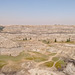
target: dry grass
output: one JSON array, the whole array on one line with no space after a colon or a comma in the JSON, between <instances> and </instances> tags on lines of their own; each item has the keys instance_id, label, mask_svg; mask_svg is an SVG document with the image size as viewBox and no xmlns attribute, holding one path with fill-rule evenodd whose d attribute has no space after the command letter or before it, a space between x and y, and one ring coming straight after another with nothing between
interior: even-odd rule
<instances>
[{"instance_id":1,"label":"dry grass","mask_svg":"<svg viewBox=\"0 0 75 75\"><path fill-rule=\"evenodd\" d=\"M48 61L50 62L45 62L43 65L47 67L51 67L55 64L54 63L53 61Z\"/></svg>"},{"instance_id":2,"label":"dry grass","mask_svg":"<svg viewBox=\"0 0 75 75\"><path fill-rule=\"evenodd\" d=\"M58 69L62 69L63 65L64 67L66 63L62 60L60 60L56 62L55 67Z\"/></svg>"}]
</instances>

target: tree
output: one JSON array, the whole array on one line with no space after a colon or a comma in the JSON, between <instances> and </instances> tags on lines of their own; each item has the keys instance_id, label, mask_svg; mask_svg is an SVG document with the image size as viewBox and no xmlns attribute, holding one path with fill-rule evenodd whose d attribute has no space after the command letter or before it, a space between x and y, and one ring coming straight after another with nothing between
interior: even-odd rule
<instances>
[{"instance_id":1,"label":"tree","mask_svg":"<svg viewBox=\"0 0 75 75\"><path fill-rule=\"evenodd\" d=\"M25 40L27 40L27 38L22 39Z\"/></svg>"},{"instance_id":2,"label":"tree","mask_svg":"<svg viewBox=\"0 0 75 75\"><path fill-rule=\"evenodd\" d=\"M1 26L0 27L0 31L1 31L6 27Z\"/></svg>"},{"instance_id":3,"label":"tree","mask_svg":"<svg viewBox=\"0 0 75 75\"><path fill-rule=\"evenodd\" d=\"M54 42L57 42L56 38Z\"/></svg>"},{"instance_id":4,"label":"tree","mask_svg":"<svg viewBox=\"0 0 75 75\"><path fill-rule=\"evenodd\" d=\"M67 40L66 42L70 42L70 38L68 39Z\"/></svg>"}]
</instances>

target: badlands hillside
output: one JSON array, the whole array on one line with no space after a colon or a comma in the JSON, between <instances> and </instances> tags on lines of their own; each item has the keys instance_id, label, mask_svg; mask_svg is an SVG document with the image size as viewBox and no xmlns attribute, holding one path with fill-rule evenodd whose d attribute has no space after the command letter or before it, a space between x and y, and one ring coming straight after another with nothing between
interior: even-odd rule
<instances>
[{"instance_id":1,"label":"badlands hillside","mask_svg":"<svg viewBox=\"0 0 75 75\"><path fill-rule=\"evenodd\" d=\"M31 25L11 25L7 26L0 26L0 75L75 75L75 25Z\"/></svg>"}]
</instances>

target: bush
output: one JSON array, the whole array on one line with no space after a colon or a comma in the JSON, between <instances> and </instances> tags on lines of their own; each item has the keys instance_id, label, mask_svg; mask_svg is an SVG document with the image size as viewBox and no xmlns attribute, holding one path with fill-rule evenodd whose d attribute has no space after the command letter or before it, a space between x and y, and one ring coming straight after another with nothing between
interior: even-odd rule
<instances>
[{"instance_id":1,"label":"bush","mask_svg":"<svg viewBox=\"0 0 75 75\"><path fill-rule=\"evenodd\" d=\"M5 28L3 26L0 26L0 31L1 31Z\"/></svg>"},{"instance_id":2,"label":"bush","mask_svg":"<svg viewBox=\"0 0 75 75\"><path fill-rule=\"evenodd\" d=\"M23 41L26 41L27 39L28 38L24 38Z\"/></svg>"},{"instance_id":3,"label":"bush","mask_svg":"<svg viewBox=\"0 0 75 75\"><path fill-rule=\"evenodd\" d=\"M51 43L47 40L43 40L42 42L46 44L47 44Z\"/></svg>"},{"instance_id":4,"label":"bush","mask_svg":"<svg viewBox=\"0 0 75 75\"><path fill-rule=\"evenodd\" d=\"M66 42L70 42L70 38L68 39L67 40Z\"/></svg>"},{"instance_id":5,"label":"bush","mask_svg":"<svg viewBox=\"0 0 75 75\"><path fill-rule=\"evenodd\" d=\"M57 42L56 38L54 42Z\"/></svg>"}]
</instances>

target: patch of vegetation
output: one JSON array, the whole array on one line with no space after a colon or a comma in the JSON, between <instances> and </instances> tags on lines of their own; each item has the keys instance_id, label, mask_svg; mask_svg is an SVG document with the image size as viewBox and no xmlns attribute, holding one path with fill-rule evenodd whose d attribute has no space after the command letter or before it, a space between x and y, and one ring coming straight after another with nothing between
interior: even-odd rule
<instances>
[{"instance_id":1,"label":"patch of vegetation","mask_svg":"<svg viewBox=\"0 0 75 75\"><path fill-rule=\"evenodd\" d=\"M0 31L1 31L5 28L3 26L0 26Z\"/></svg>"},{"instance_id":2,"label":"patch of vegetation","mask_svg":"<svg viewBox=\"0 0 75 75\"><path fill-rule=\"evenodd\" d=\"M33 60L33 56L28 53L24 55L24 59L29 60Z\"/></svg>"},{"instance_id":3,"label":"patch of vegetation","mask_svg":"<svg viewBox=\"0 0 75 75\"><path fill-rule=\"evenodd\" d=\"M59 57L53 57L52 60L54 61L58 61L59 59Z\"/></svg>"},{"instance_id":4,"label":"patch of vegetation","mask_svg":"<svg viewBox=\"0 0 75 75\"><path fill-rule=\"evenodd\" d=\"M33 60L33 58L30 54L23 51L24 52L22 52L15 58L19 58L22 59L23 58L29 60Z\"/></svg>"},{"instance_id":5,"label":"patch of vegetation","mask_svg":"<svg viewBox=\"0 0 75 75\"><path fill-rule=\"evenodd\" d=\"M15 61L19 61L23 58L31 57L29 53L21 52L18 56L14 56L4 55L0 55L0 60L9 61L7 60Z\"/></svg>"},{"instance_id":6,"label":"patch of vegetation","mask_svg":"<svg viewBox=\"0 0 75 75\"><path fill-rule=\"evenodd\" d=\"M25 51L21 52L18 56L14 56L4 55L0 55L0 61L5 61L6 62L10 61L18 63L20 60L20 63L22 59L27 60L32 60L36 62L40 62L48 60L48 56L45 55L38 52L23 52ZM0 63L1 66L0 67L4 66L5 64L6 63L2 64L4 63ZM33 55L33 53L34 53L34 54Z\"/></svg>"},{"instance_id":7,"label":"patch of vegetation","mask_svg":"<svg viewBox=\"0 0 75 75\"><path fill-rule=\"evenodd\" d=\"M4 65L8 64L4 61L1 61L0 59L0 70Z\"/></svg>"},{"instance_id":8,"label":"patch of vegetation","mask_svg":"<svg viewBox=\"0 0 75 75\"><path fill-rule=\"evenodd\" d=\"M48 60L48 56L38 52L32 51L34 52L30 52L33 53L32 58L35 62L40 62Z\"/></svg>"},{"instance_id":9,"label":"patch of vegetation","mask_svg":"<svg viewBox=\"0 0 75 75\"><path fill-rule=\"evenodd\" d=\"M45 55L38 52L26 52L24 51L22 52L17 56L4 55L0 55L0 69L4 66L10 63L10 62L14 63L9 66L14 70L14 69L18 69L18 65L16 64L23 62L20 60L32 60L36 62L38 62L47 61L48 59L49 58ZM14 64L14 65L13 66L13 64Z\"/></svg>"},{"instance_id":10,"label":"patch of vegetation","mask_svg":"<svg viewBox=\"0 0 75 75\"><path fill-rule=\"evenodd\" d=\"M48 40L42 40L43 43L48 44L51 42Z\"/></svg>"},{"instance_id":11,"label":"patch of vegetation","mask_svg":"<svg viewBox=\"0 0 75 75\"><path fill-rule=\"evenodd\" d=\"M34 51L30 53L34 53L37 57L38 56L46 57L46 55L39 52Z\"/></svg>"},{"instance_id":12,"label":"patch of vegetation","mask_svg":"<svg viewBox=\"0 0 75 75\"><path fill-rule=\"evenodd\" d=\"M23 41L27 41L27 38L23 38Z\"/></svg>"},{"instance_id":13,"label":"patch of vegetation","mask_svg":"<svg viewBox=\"0 0 75 75\"><path fill-rule=\"evenodd\" d=\"M23 58L27 60L34 60L35 62L42 62L42 61L45 61L48 60L48 56L45 55L38 52L29 52L29 53L22 52L19 54L19 56L17 56L18 58ZM30 54L30 53L32 53ZM31 54L33 54L31 55Z\"/></svg>"},{"instance_id":14,"label":"patch of vegetation","mask_svg":"<svg viewBox=\"0 0 75 75\"><path fill-rule=\"evenodd\" d=\"M62 69L63 67L63 65L64 67L66 63L62 60L60 60L56 62L55 67L58 69Z\"/></svg>"},{"instance_id":15,"label":"patch of vegetation","mask_svg":"<svg viewBox=\"0 0 75 75\"><path fill-rule=\"evenodd\" d=\"M33 60L35 58L31 57L28 57L24 59L28 60Z\"/></svg>"},{"instance_id":16,"label":"patch of vegetation","mask_svg":"<svg viewBox=\"0 0 75 75\"><path fill-rule=\"evenodd\" d=\"M54 56L58 53L51 53L49 54L47 55L49 56Z\"/></svg>"},{"instance_id":17,"label":"patch of vegetation","mask_svg":"<svg viewBox=\"0 0 75 75\"><path fill-rule=\"evenodd\" d=\"M37 55L43 55L43 54L35 51L31 51L31 53L33 53Z\"/></svg>"},{"instance_id":18,"label":"patch of vegetation","mask_svg":"<svg viewBox=\"0 0 75 75\"><path fill-rule=\"evenodd\" d=\"M54 42L57 42L57 40L56 38Z\"/></svg>"},{"instance_id":19,"label":"patch of vegetation","mask_svg":"<svg viewBox=\"0 0 75 75\"><path fill-rule=\"evenodd\" d=\"M48 67L52 67L54 64L54 62L52 61L48 61L50 62L46 62L45 61L44 66Z\"/></svg>"},{"instance_id":20,"label":"patch of vegetation","mask_svg":"<svg viewBox=\"0 0 75 75\"><path fill-rule=\"evenodd\" d=\"M68 39L67 40L66 42L70 42L70 38Z\"/></svg>"},{"instance_id":21,"label":"patch of vegetation","mask_svg":"<svg viewBox=\"0 0 75 75\"><path fill-rule=\"evenodd\" d=\"M41 57L37 56L39 57L34 56L33 58L35 62L40 62L48 60L49 59L45 57Z\"/></svg>"},{"instance_id":22,"label":"patch of vegetation","mask_svg":"<svg viewBox=\"0 0 75 75\"><path fill-rule=\"evenodd\" d=\"M11 59L11 60L15 58L13 56L5 55L0 55L0 60L2 60L6 61Z\"/></svg>"}]
</instances>

